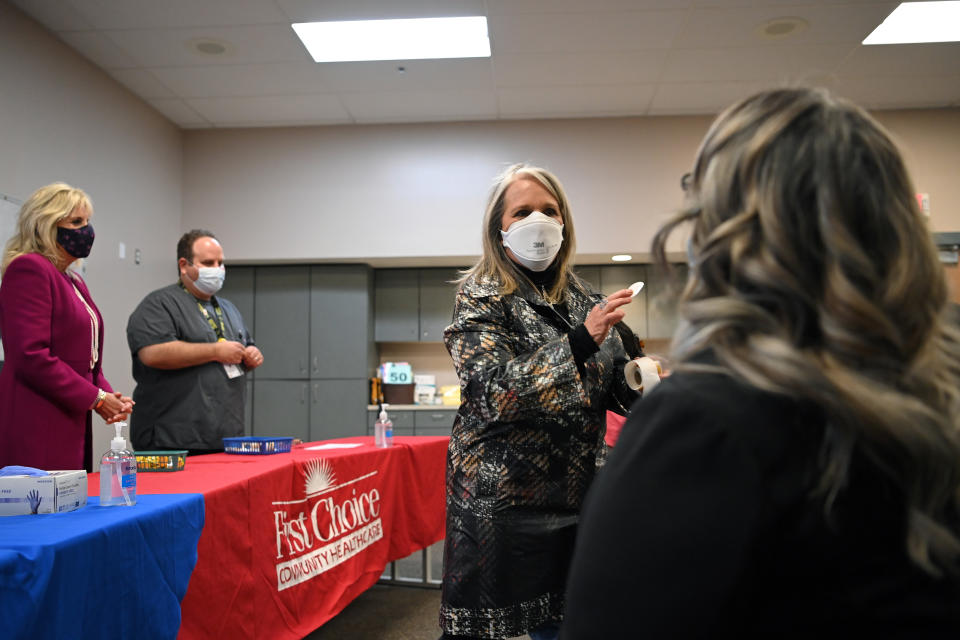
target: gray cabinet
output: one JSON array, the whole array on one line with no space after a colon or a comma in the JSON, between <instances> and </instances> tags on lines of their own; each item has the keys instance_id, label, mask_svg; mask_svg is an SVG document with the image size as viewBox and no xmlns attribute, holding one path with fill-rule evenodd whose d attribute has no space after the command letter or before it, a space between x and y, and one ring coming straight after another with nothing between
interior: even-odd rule
<instances>
[{"instance_id":1,"label":"gray cabinet","mask_svg":"<svg viewBox=\"0 0 960 640\"><path fill-rule=\"evenodd\" d=\"M453 282L460 276L457 268L437 268L433 269L378 269L375 278L375 341L380 342L440 342L443 338L443 330L451 322L457 285Z\"/></svg>"},{"instance_id":2,"label":"gray cabinet","mask_svg":"<svg viewBox=\"0 0 960 640\"><path fill-rule=\"evenodd\" d=\"M255 268L246 266L229 266L227 270L227 275L222 288L217 297L228 300L236 306L246 327L256 341L254 304L255 294ZM253 411L253 381L256 371L246 372L246 393L244 409L244 435L251 435L252 431Z\"/></svg>"},{"instance_id":3,"label":"gray cabinet","mask_svg":"<svg viewBox=\"0 0 960 640\"><path fill-rule=\"evenodd\" d=\"M369 398L368 383L367 379L327 379L311 381L311 393L309 439L313 441L360 435L364 434L364 427L366 407Z\"/></svg>"},{"instance_id":4,"label":"gray cabinet","mask_svg":"<svg viewBox=\"0 0 960 640\"><path fill-rule=\"evenodd\" d=\"M264 356L264 363L258 368L256 378L277 379L302 379L310 377L308 365L310 337L310 272L307 266L271 267L256 267L255 280L255 303L254 316L257 329L256 340Z\"/></svg>"},{"instance_id":5,"label":"gray cabinet","mask_svg":"<svg viewBox=\"0 0 960 640\"><path fill-rule=\"evenodd\" d=\"M293 437L309 442L309 418L310 414L309 383L305 380L268 380L259 377L254 383L254 400L253 435L261 437Z\"/></svg>"},{"instance_id":6,"label":"gray cabinet","mask_svg":"<svg viewBox=\"0 0 960 640\"><path fill-rule=\"evenodd\" d=\"M575 272L596 290L606 295L627 287L637 281L645 282L644 288L629 304L624 307L625 314L624 321L640 339L648 337L648 322L647 293L651 284L648 280L648 268L644 265L602 265L596 266L576 267Z\"/></svg>"},{"instance_id":7,"label":"gray cabinet","mask_svg":"<svg viewBox=\"0 0 960 640\"><path fill-rule=\"evenodd\" d=\"M679 322L678 309L678 299L684 288L688 275L688 268L686 264L675 264L668 273L654 266L649 267L652 275L648 293L648 338L669 338L673 336Z\"/></svg>"},{"instance_id":8,"label":"gray cabinet","mask_svg":"<svg viewBox=\"0 0 960 640\"><path fill-rule=\"evenodd\" d=\"M253 386L253 434L258 436L289 435L308 441L363 434L369 392L368 379L375 366L372 306L372 270L366 265L276 266L255 267L253 309L257 330L256 340L264 354L264 364L257 371Z\"/></svg>"},{"instance_id":9,"label":"gray cabinet","mask_svg":"<svg viewBox=\"0 0 960 640\"><path fill-rule=\"evenodd\" d=\"M448 436L451 434L453 423L458 411L447 409L439 409L433 410L428 409L416 411L414 418L416 435L425 435Z\"/></svg>"},{"instance_id":10,"label":"gray cabinet","mask_svg":"<svg viewBox=\"0 0 960 640\"><path fill-rule=\"evenodd\" d=\"M255 268L247 266L227 266L226 275L222 289L217 295L228 300L235 305L240 313L246 327L252 335L256 337L254 308L255 286Z\"/></svg>"},{"instance_id":11,"label":"gray cabinet","mask_svg":"<svg viewBox=\"0 0 960 640\"><path fill-rule=\"evenodd\" d=\"M310 303L311 307L310 338L311 364L310 377L314 379L339 378L368 378L376 367L375 352L373 348L372 279L371 269L363 265L346 265L342 266L316 266L311 269Z\"/></svg>"},{"instance_id":12,"label":"gray cabinet","mask_svg":"<svg viewBox=\"0 0 960 640\"><path fill-rule=\"evenodd\" d=\"M434 409L424 409L389 411L389 416L394 425L394 435L413 435L450 436L457 409L438 407ZM379 413L375 410L367 410L367 435L373 435L375 423Z\"/></svg>"},{"instance_id":13,"label":"gray cabinet","mask_svg":"<svg viewBox=\"0 0 960 640\"><path fill-rule=\"evenodd\" d=\"M454 282L459 276L457 269L421 269L419 276L420 305L419 322L419 341L424 342L441 342L443 338L443 331L452 321L456 293L458 285Z\"/></svg>"},{"instance_id":14,"label":"gray cabinet","mask_svg":"<svg viewBox=\"0 0 960 640\"><path fill-rule=\"evenodd\" d=\"M414 435L414 423L416 411L410 410L388 411L388 415L393 425L394 435ZM367 434L371 436L375 434L374 426L379 414L377 410L367 410Z\"/></svg>"},{"instance_id":15,"label":"gray cabinet","mask_svg":"<svg viewBox=\"0 0 960 640\"><path fill-rule=\"evenodd\" d=\"M381 269L376 271L375 280L375 341L380 342L405 342L418 341L419 331L419 269Z\"/></svg>"}]
</instances>

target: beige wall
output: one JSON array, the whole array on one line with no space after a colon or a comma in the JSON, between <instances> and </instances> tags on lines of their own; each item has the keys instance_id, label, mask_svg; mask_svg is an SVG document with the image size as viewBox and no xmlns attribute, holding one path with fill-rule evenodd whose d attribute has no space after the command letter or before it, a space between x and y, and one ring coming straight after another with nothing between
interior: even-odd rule
<instances>
[{"instance_id":1,"label":"beige wall","mask_svg":"<svg viewBox=\"0 0 960 640\"><path fill-rule=\"evenodd\" d=\"M0 1L0 192L22 200L38 187L60 179L88 191L93 201L96 242L86 266L86 279L105 320L104 371L114 387L129 394L134 389L125 334L126 318L147 291L174 280L175 244L180 228L182 165L181 135L178 129L10 5ZM112 432L98 417L94 422L96 459L108 446ZM132 257L135 248L142 249L143 263L135 267ZM126 243L127 259L119 259L119 242Z\"/></svg>"},{"instance_id":2,"label":"beige wall","mask_svg":"<svg viewBox=\"0 0 960 640\"><path fill-rule=\"evenodd\" d=\"M190 131L185 133L184 225L211 227L224 239L229 259L246 261L377 260L394 257L393 264L433 258L454 266L479 253L480 218L490 179L507 163L526 159L554 170L565 184L575 213L580 262L594 262L618 251L644 255L657 225L680 204L679 177L686 171L711 119L703 117L657 117L643 118L231 130ZM877 117L888 126L902 146L919 191L931 193L933 231L960 230L960 110L881 112Z\"/></svg>"}]
</instances>

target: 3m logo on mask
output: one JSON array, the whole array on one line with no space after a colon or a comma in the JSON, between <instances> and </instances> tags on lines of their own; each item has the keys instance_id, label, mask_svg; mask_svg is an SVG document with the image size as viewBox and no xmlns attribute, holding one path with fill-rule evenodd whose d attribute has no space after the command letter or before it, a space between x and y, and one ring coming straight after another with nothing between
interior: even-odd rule
<instances>
[{"instance_id":1,"label":"3m logo on mask","mask_svg":"<svg viewBox=\"0 0 960 640\"><path fill-rule=\"evenodd\" d=\"M543 271L547 269L559 251L563 240L563 224L539 211L534 211L524 219L517 221L510 225L507 231L501 231L503 245L509 248L519 263L533 271Z\"/></svg>"},{"instance_id":2,"label":"3m logo on mask","mask_svg":"<svg viewBox=\"0 0 960 640\"><path fill-rule=\"evenodd\" d=\"M281 591L309 580L333 568L359 553L383 537L383 527L380 517L381 507L376 470L338 484L331 464L326 459L315 459L306 463L303 470L306 495L304 499L281 502L274 502L273 521L276 539L277 590Z\"/></svg>"}]
</instances>

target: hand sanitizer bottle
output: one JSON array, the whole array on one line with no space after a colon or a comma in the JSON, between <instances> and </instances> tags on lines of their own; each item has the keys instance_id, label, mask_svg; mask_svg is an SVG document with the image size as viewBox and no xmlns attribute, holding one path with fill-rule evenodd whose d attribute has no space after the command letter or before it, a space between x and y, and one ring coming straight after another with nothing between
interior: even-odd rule
<instances>
[{"instance_id":1,"label":"hand sanitizer bottle","mask_svg":"<svg viewBox=\"0 0 960 640\"><path fill-rule=\"evenodd\" d=\"M375 446L384 448L392 446L393 430L393 424L390 420L387 413L388 404L383 404L378 419L375 424Z\"/></svg>"},{"instance_id":2,"label":"hand sanitizer bottle","mask_svg":"<svg viewBox=\"0 0 960 640\"><path fill-rule=\"evenodd\" d=\"M136 501L136 459L134 453L127 448L126 441L122 436L122 428L126 423L115 422L116 437L111 440L111 448L102 455L100 469L100 506L134 505Z\"/></svg>"}]
</instances>

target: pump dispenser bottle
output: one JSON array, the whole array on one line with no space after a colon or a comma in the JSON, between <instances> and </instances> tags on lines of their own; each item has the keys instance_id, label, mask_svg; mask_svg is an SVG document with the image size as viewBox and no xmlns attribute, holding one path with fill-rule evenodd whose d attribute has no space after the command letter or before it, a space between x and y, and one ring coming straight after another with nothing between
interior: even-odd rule
<instances>
[{"instance_id":1,"label":"pump dispenser bottle","mask_svg":"<svg viewBox=\"0 0 960 640\"><path fill-rule=\"evenodd\" d=\"M100 469L100 506L133 506L136 501L136 459L133 451L127 449L126 441L122 436L122 428L126 423L115 422L116 437L111 440L111 448L102 455Z\"/></svg>"},{"instance_id":2,"label":"pump dispenser bottle","mask_svg":"<svg viewBox=\"0 0 960 640\"><path fill-rule=\"evenodd\" d=\"M384 448L392 446L393 432L393 423L389 418L387 412L388 404L382 404L379 417L375 424L375 446Z\"/></svg>"}]
</instances>

